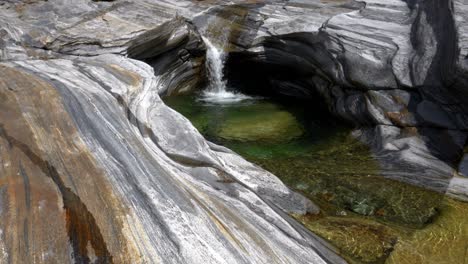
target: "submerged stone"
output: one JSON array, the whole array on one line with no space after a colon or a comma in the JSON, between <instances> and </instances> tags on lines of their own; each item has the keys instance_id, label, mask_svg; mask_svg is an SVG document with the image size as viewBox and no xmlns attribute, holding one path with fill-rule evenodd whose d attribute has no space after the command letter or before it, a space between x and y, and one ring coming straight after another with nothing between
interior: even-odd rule
<instances>
[{"instance_id":1,"label":"submerged stone","mask_svg":"<svg viewBox=\"0 0 468 264\"><path fill-rule=\"evenodd\" d=\"M364 199L364 200L357 202L351 207L352 211L362 215L370 215L374 214L375 208L375 207L367 203L367 200Z\"/></svg>"},{"instance_id":2,"label":"submerged stone","mask_svg":"<svg viewBox=\"0 0 468 264\"><path fill-rule=\"evenodd\" d=\"M303 133L303 129L292 114L285 111L277 111L272 113L262 112L254 115L240 116L227 120L221 126L218 135L219 137L227 140L250 141L267 141L271 142L280 141L288 141L300 137Z\"/></svg>"},{"instance_id":3,"label":"submerged stone","mask_svg":"<svg viewBox=\"0 0 468 264\"><path fill-rule=\"evenodd\" d=\"M333 159L298 158L261 160L254 160L259 164L279 177L290 186L298 186L297 182L301 182L297 189L319 203L326 203L363 216L371 216L378 219L401 225L420 228L427 224L437 213L440 203L441 194L425 190L421 188L382 178L376 171L372 171L372 166L377 166L371 162L360 163L360 166L366 167L368 174L361 174L353 170L353 163L357 162L352 155L347 160L344 154ZM333 213L336 209L332 209L329 213Z\"/></svg>"},{"instance_id":4,"label":"submerged stone","mask_svg":"<svg viewBox=\"0 0 468 264\"><path fill-rule=\"evenodd\" d=\"M392 250L397 241L397 237L391 229L381 224L367 220L358 218L328 217L317 220L313 220L307 217L295 217L300 221L306 225L309 229L326 239L339 248L342 254L350 256L349 262L368 263L383 263Z\"/></svg>"},{"instance_id":5,"label":"submerged stone","mask_svg":"<svg viewBox=\"0 0 468 264\"><path fill-rule=\"evenodd\" d=\"M441 208L439 216L431 223L423 229L417 230L399 230L399 240L393 251L385 263L392 264L432 263L466 263L468 260L467 250L468 242L468 220L465 218L468 213L468 204L447 198L443 198L441 202Z\"/></svg>"}]
</instances>

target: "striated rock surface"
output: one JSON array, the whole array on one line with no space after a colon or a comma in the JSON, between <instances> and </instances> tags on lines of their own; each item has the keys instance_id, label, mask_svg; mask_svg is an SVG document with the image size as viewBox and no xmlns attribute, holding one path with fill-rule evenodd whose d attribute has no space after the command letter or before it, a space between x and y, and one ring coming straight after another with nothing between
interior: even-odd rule
<instances>
[{"instance_id":1,"label":"striated rock surface","mask_svg":"<svg viewBox=\"0 0 468 264\"><path fill-rule=\"evenodd\" d=\"M467 113L464 100L466 91L466 43L465 16L466 4L461 1L367 1L292 1L252 5L249 13L241 22L244 33L231 35L232 51L227 62L227 75L231 83L249 92L310 100L324 104L324 111L329 111L360 128L354 134L371 145L376 155L382 162L384 176L436 190L464 200L468 199L468 181L458 176L457 168L463 154L467 133ZM221 11L212 11L212 15L225 19Z\"/></svg>"},{"instance_id":2,"label":"striated rock surface","mask_svg":"<svg viewBox=\"0 0 468 264\"><path fill-rule=\"evenodd\" d=\"M196 88L203 80L204 47L195 28L187 19L206 7L188 2L140 1L105 1L52 1L0 2L1 39L0 46L0 180L0 262L5 263L308 263L344 263L330 246L292 219L288 214L318 213L318 208L304 197L292 191L273 175L248 162L229 150L206 141L184 117L164 105L159 96Z\"/></svg>"},{"instance_id":3,"label":"striated rock surface","mask_svg":"<svg viewBox=\"0 0 468 264\"><path fill-rule=\"evenodd\" d=\"M226 148L207 142L185 118L164 105L159 96L194 90L204 82L204 47L200 34L208 30L216 32L231 44L225 49L230 52L225 69L230 83L241 80L245 91L306 99L325 105L324 109L357 126L355 136L368 143L382 162L384 176L443 192L461 199L468 199L465 146L467 129L468 37L467 3L463 0L373 0L205 1L139 0L133 1L50 0L0 1L0 234L0 262L15 263L229 263L343 263L331 247L289 217L288 213L300 214L317 213L319 209L305 198L291 191L273 175L251 164Z\"/></svg>"},{"instance_id":4,"label":"striated rock surface","mask_svg":"<svg viewBox=\"0 0 468 264\"><path fill-rule=\"evenodd\" d=\"M49 262L86 262L94 259L101 263L169 262L174 263L248 263L269 260L275 262L342 262L321 241L286 216L284 212L316 212L316 207L300 195L293 193L272 175L246 162L235 154L206 142L185 118L162 104L158 95L160 88L151 68L147 64L115 55L101 55L93 58L13 61L1 64L1 121L2 187L2 260L16 263Z\"/></svg>"}]
</instances>

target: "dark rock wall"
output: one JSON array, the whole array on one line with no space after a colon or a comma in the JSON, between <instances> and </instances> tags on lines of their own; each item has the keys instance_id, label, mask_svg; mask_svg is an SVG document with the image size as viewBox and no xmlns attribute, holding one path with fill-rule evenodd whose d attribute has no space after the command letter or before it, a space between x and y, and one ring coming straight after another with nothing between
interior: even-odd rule
<instances>
[{"instance_id":1,"label":"dark rock wall","mask_svg":"<svg viewBox=\"0 0 468 264\"><path fill-rule=\"evenodd\" d=\"M168 34L164 34L165 38L155 38L155 36L160 36L161 30L154 30L158 33L153 32L149 32L135 41L129 48L127 52L129 57L144 61L153 67L156 76L160 76L159 82L162 91L161 95L168 95L187 92L199 88L205 81L204 65L205 59L205 47L198 32L190 22L181 17L177 18L161 26L165 30L170 30Z\"/></svg>"},{"instance_id":2,"label":"dark rock wall","mask_svg":"<svg viewBox=\"0 0 468 264\"><path fill-rule=\"evenodd\" d=\"M315 32L302 32L265 36L251 43L249 48L231 53L227 63L227 75L233 85L239 85L247 92L305 99L325 103L330 112L360 128L356 135L371 145L377 156L381 158L386 176L445 192L451 193L451 181L463 153L468 125L467 113L464 94L468 91L464 85L467 76L459 65L460 30L455 21L453 1L414 1L406 2L392 1L383 4L375 1L364 1L365 5L330 18Z\"/></svg>"}]
</instances>

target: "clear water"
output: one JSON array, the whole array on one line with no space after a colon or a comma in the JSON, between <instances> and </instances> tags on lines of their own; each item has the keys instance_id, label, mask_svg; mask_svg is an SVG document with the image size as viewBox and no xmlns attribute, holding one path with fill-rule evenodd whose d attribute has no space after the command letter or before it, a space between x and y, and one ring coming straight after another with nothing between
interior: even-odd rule
<instances>
[{"instance_id":1,"label":"clear water","mask_svg":"<svg viewBox=\"0 0 468 264\"><path fill-rule=\"evenodd\" d=\"M190 95L164 98L167 104L187 117L207 139L232 149L249 160L272 172L292 188L304 194L321 207L321 213L317 215L293 216L307 227L333 244L346 259L352 263L463 263L468 260L468 231L467 204L448 199L439 194L416 187L385 179L378 175L379 167L367 148L350 136L351 128L335 122L325 113L306 105L296 103L284 104L265 99L248 98L223 104L203 100L203 94Z\"/></svg>"},{"instance_id":2,"label":"clear water","mask_svg":"<svg viewBox=\"0 0 468 264\"><path fill-rule=\"evenodd\" d=\"M197 129L208 139L216 143L224 145L249 158L257 158L264 159L293 157L307 155L320 149L324 138L331 139L347 135L350 129L325 119L307 118L308 115L316 115L321 113L307 113L303 106L283 105L270 100L261 98L245 97L241 100L223 104L204 100L204 92L196 95L187 95L171 97L164 99L167 104L191 120Z\"/></svg>"}]
</instances>

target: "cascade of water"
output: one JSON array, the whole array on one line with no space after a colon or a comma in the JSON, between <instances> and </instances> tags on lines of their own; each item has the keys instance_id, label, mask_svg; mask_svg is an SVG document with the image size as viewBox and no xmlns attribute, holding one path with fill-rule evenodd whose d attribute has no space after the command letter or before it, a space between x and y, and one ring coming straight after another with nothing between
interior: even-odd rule
<instances>
[{"instance_id":1,"label":"cascade of water","mask_svg":"<svg viewBox=\"0 0 468 264\"><path fill-rule=\"evenodd\" d=\"M207 89L205 89L202 95L201 100L206 102L217 103L227 103L236 102L248 99L252 99L251 97L244 95L240 93L232 92L227 90L227 84L224 78L223 72L226 55L224 46L218 46L211 41L208 37L204 36L202 38L205 43L207 49L206 62L206 68L208 72L209 85ZM227 43L227 40L224 42Z\"/></svg>"},{"instance_id":2,"label":"cascade of water","mask_svg":"<svg viewBox=\"0 0 468 264\"><path fill-rule=\"evenodd\" d=\"M221 93L226 91L226 82L223 78L224 62L225 57L225 53L222 47L220 48L216 47L208 38L202 37L203 41L204 41L207 48L206 61L206 66L208 73L208 77L210 82L209 85L209 90L213 92Z\"/></svg>"}]
</instances>

